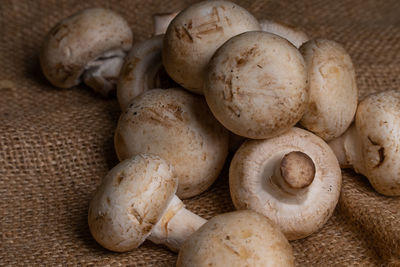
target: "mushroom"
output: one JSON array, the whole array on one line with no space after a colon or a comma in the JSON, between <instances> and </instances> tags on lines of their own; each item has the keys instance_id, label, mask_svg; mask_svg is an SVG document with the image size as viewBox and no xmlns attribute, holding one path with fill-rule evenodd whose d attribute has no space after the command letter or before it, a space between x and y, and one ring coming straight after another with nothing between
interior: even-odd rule
<instances>
[{"instance_id":1,"label":"mushroom","mask_svg":"<svg viewBox=\"0 0 400 267\"><path fill-rule=\"evenodd\" d=\"M307 77L304 60L299 51L287 40L274 34L260 31L253 31L240 34L230 39L216 51L209 64L204 91L207 103L216 118L229 130L238 135L249 138L256 139L272 138L288 130L300 120L304 113L307 104L308 94L306 86L307 82Z\"/></svg>"},{"instance_id":2,"label":"mushroom","mask_svg":"<svg viewBox=\"0 0 400 267\"><path fill-rule=\"evenodd\" d=\"M330 148L322 139L308 131L298 128L292 128L287 132L277 137L265 140L247 140L236 153L231 163L229 173L229 180L231 196L236 209L251 209L269 218L276 223L287 238L293 240L306 237L321 228L330 217L338 201L342 180L341 171L335 155Z\"/></svg>"},{"instance_id":3,"label":"mushroom","mask_svg":"<svg viewBox=\"0 0 400 267\"><path fill-rule=\"evenodd\" d=\"M275 34L280 36L286 39L292 43L298 49L301 45L309 40L309 38L305 32L304 32L300 29L284 23L265 19L259 21L260 26L261 30Z\"/></svg>"},{"instance_id":4,"label":"mushroom","mask_svg":"<svg viewBox=\"0 0 400 267\"><path fill-rule=\"evenodd\" d=\"M241 7L233 3L226 1L204 1L191 6L181 12L173 19L168 28L164 39L162 56L164 65L167 72L171 78L183 87L195 93L202 94L205 70L210 59L216 50L226 41L230 38L243 32L249 31L260 30L258 22L250 13Z\"/></svg>"},{"instance_id":5,"label":"mushroom","mask_svg":"<svg viewBox=\"0 0 400 267\"><path fill-rule=\"evenodd\" d=\"M341 167L348 167L352 166L356 172L366 176L375 190L380 193L387 196L400 196L400 159L399 155L400 147L400 92L395 90L391 90L370 95L360 102L356 114L355 123L341 136L331 141L329 144L337 156Z\"/></svg>"},{"instance_id":6,"label":"mushroom","mask_svg":"<svg viewBox=\"0 0 400 267\"><path fill-rule=\"evenodd\" d=\"M169 88L176 85L167 75L163 66L161 56L162 44L164 35L158 35L146 40L135 44L126 58L119 77L117 87L117 98L121 108L121 110L125 110L131 100L147 90L157 88Z\"/></svg>"},{"instance_id":7,"label":"mushroom","mask_svg":"<svg viewBox=\"0 0 400 267\"><path fill-rule=\"evenodd\" d=\"M165 13L154 14L153 17L154 32L153 35L156 35L165 34L168 27L170 23L176 16L179 12L178 10L177 12Z\"/></svg>"},{"instance_id":8,"label":"mushroom","mask_svg":"<svg viewBox=\"0 0 400 267\"><path fill-rule=\"evenodd\" d=\"M303 44L300 50L305 60L308 72L308 80L309 102L304 115L300 122L303 126L325 140L328 141L343 134L350 125L353 120L357 108L358 98L358 93L356 81L355 71L350 57L340 44L330 40L316 39Z\"/></svg>"},{"instance_id":9,"label":"mushroom","mask_svg":"<svg viewBox=\"0 0 400 267\"><path fill-rule=\"evenodd\" d=\"M136 154L141 153L155 154L165 159L173 165L179 180L177 195L181 198L188 198L199 194L208 188L216 179L224 164L228 151L228 132L212 115L208 108L204 98L176 88L163 90L156 89L145 92L133 100L119 119L115 135L115 148L119 159L123 160L131 157Z\"/></svg>"},{"instance_id":10,"label":"mushroom","mask_svg":"<svg viewBox=\"0 0 400 267\"><path fill-rule=\"evenodd\" d=\"M174 251L179 250L184 240L206 222L206 220L184 208L184 204L175 194L178 182L171 166L164 160L156 156L142 154L124 161L113 168L104 179L90 203L88 214L88 222L91 233L97 242L107 249L118 252L128 251L138 247L147 239L157 244L164 244Z\"/></svg>"},{"instance_id":11,"label":"mushroom","mask_svg":"<svg viewBox=\"0 0 400 267\"><path fill-rule=\"evenodd\" d=\"M291 246L285 237L273 223L267 218L255 212L248 210L242 210L218 215L212 218L185 241L179 253L176 267L228 266L232 267L253 266L294 266L294 258Z\"/></svg>"},{"instance_id":12,"label":"mushroom","mask_svg":"<svg viewBox=\"0 0 400 267\"><path fill-rule=\"evenodd\" d=\"M81 11L61 21L47 34L40 52L40 62L43 73L54 86L62 88L69 88L78 85L82 80L96 91L105 96L114 88L125 56L131 47L132 43L132 32L127 22L119 15L110 10L99 8L94 8Z\"/></svg>"}]
</instances>

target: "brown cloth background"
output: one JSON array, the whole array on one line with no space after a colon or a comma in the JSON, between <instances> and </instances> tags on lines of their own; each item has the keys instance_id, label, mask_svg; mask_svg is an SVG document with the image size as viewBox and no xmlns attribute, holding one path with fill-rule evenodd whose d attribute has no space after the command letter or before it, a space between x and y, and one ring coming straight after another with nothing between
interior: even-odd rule
<instances>
[{"instance_id":1,"label":"brown cloth background","mask_svg":"<svg viewBox=\"0 0 400 267\"><path fill-rule=\"evenodd\" d=\"M45 34L59 20L83 8L99 6L113 9L123 15L131 25L136 41L149 37L152 30L152 13L173 11L189 5L192 1L171 0L167 1L123 0L98 1L56 0L0 0L0 265L19 265L23 266L42 265L107 265L174 266L177 256L162 246L157 246L147 241L137 250L127 253L115 253L105 250L92 239L87 224L87 212L88 204L102 178L117 162L113 147L113 134L120 112L116 99L103 99L84 86L68 89L56 89L49 84L41 73L38 61L38 52ZM258 18L269 18L300 26L312 37L323 37L339 41L352 56L357 72L360 98L372 92L400 88L400 0L342 0L338 1L320 0L293 1L287 0L255 1L245 0L236 2L249 10ZM291 242L298 266L400 266L400 198L381 196L374 192L366 179L350 170L345 170L342 193L335 214L322 229L305 239ZM208 219L216 214L233 210L228 190L226 167L217 182L207 191L198 197L185 201L189 209Z\"/></svg>"}]
</instances>

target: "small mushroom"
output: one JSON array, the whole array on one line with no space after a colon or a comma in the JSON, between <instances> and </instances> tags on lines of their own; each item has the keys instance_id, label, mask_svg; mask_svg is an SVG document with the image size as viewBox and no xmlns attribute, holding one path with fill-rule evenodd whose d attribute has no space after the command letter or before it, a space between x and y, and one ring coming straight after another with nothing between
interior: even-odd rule
<instances>
[{"instance_id":1,"label":"small mushroom","mask_svg":"<svg viewBox=\"0 0 400 267\"><path fill-rule=\"evenodd\" d=\"M308 100L306 67L303 58L299 51L287 40L274 34L260 31L253 31L240 34L232 38L219 48L210 61L204 91L207 103L216 118L229 130L238 135L249 138L256 139L272 138L288 130L300 120L304 113Z\"/></svg>"},{"instance_id":2,"label":"small mushroom","mask_svg":"<svg viewBox=\"0 0 400 267\"><path fill-rule=\"evenodd\" d=\"M380 193L387 196L400 196L400 159L399 155L400 149L400 92L395 90L392 90L370 95L360 102L356 114L355 123L341 136L331 141L329 144L337 156L339 162L342 167L348 167L352 166L356 172L366 176L375 190Z\"/></svg>"},{"instance_id":3,"label":"small mushroom","mask_svg":"<svg viewBox=\"0 0 400 267\"><path fill-rule=\"evenodd\" d=\"M96 91L105 96L114 88L125 56L131 47L132 43L132 33L128 24L121 16L110 10L99 8L93 8L81 11L61 21L47 34L40 52L40 60L42 71L47 78L54 86L62 88L69 88L78 85L82 80Z\"/></svg>"},{"instance_id":4,"label":"small mushroom","mask_svg":"<svg viewBox=\"0 0 400 267\"><path fill-rule=\"evenodd\" d=\"M276 223L289 240L304 238L321 228L330 217L338 201L342 180L341 171L335 155L330 148L322 139L308 131L298 128L292 128L287 132L277 137L265 140L247 140L239 149L232 160L229 172L229 180L231 196L236 209L251 209L269 218Z\"/></svg>"},{"instance_id":5,"label":"small mushroom","mask_svg":"<svg viewBox=\"0 0 400 267\"><path fill-rule=\"evenodd\" d=\"M285 237L273 223L267 218L255 212L248 210L242 210L218 215L211 219L185 241L179 253L177 263L177 267L228 266L232 267L253 266L294 266L294 258L291 246Z\"/></svg>"},{"instance_id":6,"label":"small mushroom","mask_svg":"<svg viewBox=\"0 0 400 267\"><path fill-rule=\"evenodd\" d=\"M174 251L178 251L185 239L207 221L184 208L184 204L175 194L178 182L171 166L164 160L156 156L146 155L138 155L133 158L123 161L109 172L96 192L89 206L88 219L89 228L96 241L104 247L110 250L120 252L128 251L138 247L147 239L157 244L164 244Z\"/></svg>"},{"instance_id":7,"label":"small mushroom","mask_svg":"<svg viewBox=\"0 0 400 267\"><path fill-rule=\"evenodd\" d=\"M125 110L131 100L145 91L156 88L169 88L177 85L168 77L162 64L161 52L163 39L164 35L158 35L147 40L138 43L134 45L126 58L119 77L117 87L117 98L121 108L121 110Z\"/></svg>"},{"instance_id":8,"label":"small mushroom","mask_svg":"<svg viewBox=\"0 0 400 267\"><path fill-rule=\"evenodd\" d=\"M243 8L233 3L226 1L204 1L193 5L179 13L172 21L168 28L164 39L162 56L164 65L167 72L171 78L183 87L195 93L202 94L205 70L210 59L216 50L226 41L230 38L243 32L257 30L261 30L258 22L250 13Z\"/></svg>"},{"instance_id":9,"label":"small mushroom","mask_svg":"<svg viewBox=\"0 0 400 267\"><path fill-rule=\"evenodd\" d=\"M301 45L309 40L309 38L306 33L302 31L302 30L291 25L285 24L281 22L274 21L265 19L259 21L260 26L261 30L275 34L280 36L286 39L292 43L298 49Z\"/></svg>"},{"instance_id":10,"label":"small mushroom","mask_svg":"<svg viewBox=\"0 0 400 267\"><path fill-rule=\"evenodd\" d=\"M303 126L325 140L328 141L343 134L350 125L353 120L357 108L358 98L358 93L356 81L355 71L350 57L341 45L331 40L317 39L303 44L300 50L304 57L308 72L308 80L309 102L304 115L300 122Z\"/></svg>"},{"instance_id":11,"label":"small mushroom","mask_svg":"<svg viewBox=\"0 0 400 267\"><path fill-rule=\"evenodd\" d=\"M167 13L162 13L154 14L153 17L154 32L153 35L156 35L165 34L168 27L170 23L176 16L179 12L179 11L175 12Z\"/></svg>"},{"instance_id":12,"label":"small mushroom","mask_svg":"<svg viewBox=\"0 0 400 267\"><path fill-rule=\"evenodd\" d=\"M224 164L228 151L228 133L211 114L203 97L196 95L180 89L155 89L146 92L135 98L121 116L115 134L115 148L119 159L123 160L129 158L138 153L145 153L157 155L165 159L174 166L177 175L179 179L179 185L177 195L181 198L188 198L199 194L208 188L216 179Z\"/></svg>"}]
</instances>

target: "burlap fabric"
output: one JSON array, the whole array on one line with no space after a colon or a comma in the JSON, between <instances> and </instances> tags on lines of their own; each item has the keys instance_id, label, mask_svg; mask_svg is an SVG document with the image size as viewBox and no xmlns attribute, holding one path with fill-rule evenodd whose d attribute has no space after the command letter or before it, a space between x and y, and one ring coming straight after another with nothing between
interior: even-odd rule
<instances>
[{"instance_id":1,"label":"burlap fabric","mask_svg":"<svg viewBox=\"0 0 400 267\"><path fill-rule=\"evenodd\" d=\"M152 28L151 13L179 10L194 1L165 1L113 0L109 1L47 0L0 0L0 234L0 265L107 265L174 266L177 256L163 247L146 242L137 250L123 254L109 252L97 244L91 237L87 224L87 208L96 188L108 170L118 163L113 148L113 134L120 111L116 99L104 100L84 86L63 90L53 88L45 79L41 72L38 61L38 51L45 34L56 22L72 13L87 7L101 6L113 9L123 15L130 23L136 40L142 40L150 36ZM400 0L359 0L255 1L247 0L237 2L255 14L256 18L270 18L301 26L311 37L323 37L339 41L352 56L356 69L361 97L373 92L389 89L400 89ZM366 179L350 170L345 170L341 198L333 216L322 229L308 238L291 243L299 266L347 266L351 265L370 266L400 266L400 199L381 196L374 192ZM233 210L228 190L226 168L217 181L206 193L185 202L189 209L208 219L215 214Z\"/></svg>"}]
</instances>

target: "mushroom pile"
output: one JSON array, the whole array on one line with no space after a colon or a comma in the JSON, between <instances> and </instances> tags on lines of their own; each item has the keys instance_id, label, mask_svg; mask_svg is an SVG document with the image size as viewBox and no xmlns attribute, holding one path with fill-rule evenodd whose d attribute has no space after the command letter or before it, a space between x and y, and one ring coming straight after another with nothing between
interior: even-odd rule
<instances>
[{"instance_id":1,"label":"mushroom pile","mask_svg":"<svg viewBox=\"0 0 400 267\"><path fill-rule=\"evenodd\" d=\"M105 97L115 90L122 111L115 134L115 151L121 162L108 173L95 193L89 208L88 220L90 231L97 242L109 250L121 252L137 248L145 239L164 244L174 251L179 251L178 266L231 265L292 266L294 261L289 241L304 238L319 230L331 216L338 201L342 179L340 167L353 166L356 172L364 174L378 192L387 195L400 195L399 161L400 93L392 91L370 96L363 100L357 108L358 96L355 73L351 58L339 43L324 39L311 39L302 30L271 20L258 20L244 8L227 1L204 1L178 12L154 15L154 37L132 45L133 37L128 24L121 16L109 10L98 8L84 10L61 21L46 36L40 55L41 68L52 85L63 88L73 87L82 81ZM233 204L239 211L216 216L208 222L185 208L181 199L190 198L202 193L213 184L225 164L229 152L235 153L229 168L229 184Z\"/></svg>"}]
</instances>

